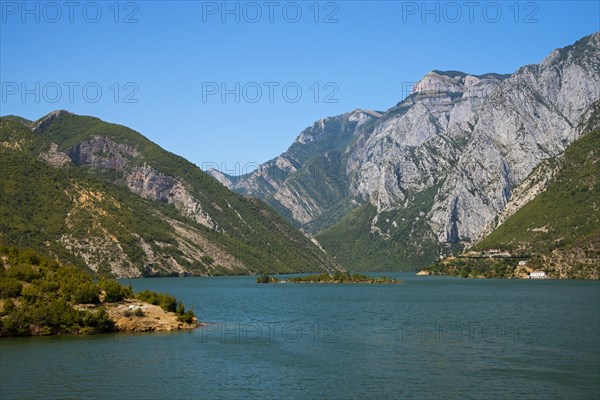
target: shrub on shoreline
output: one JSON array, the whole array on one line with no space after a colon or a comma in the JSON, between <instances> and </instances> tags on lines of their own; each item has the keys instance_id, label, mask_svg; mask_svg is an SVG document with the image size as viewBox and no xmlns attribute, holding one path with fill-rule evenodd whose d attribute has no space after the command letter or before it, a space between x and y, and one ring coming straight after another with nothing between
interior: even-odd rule
<instances>
[{"instance_id":1,"label":"shrub on shoreline","mask_svg":"<svg viewBox=\"0 0 600 400\"><path fill-rule=\"evenodd\" d=\"M0 315L0 336L18 336L64 334L89 334L114 331L115 323L110 317L103 303L114 303L133 297L132 290L113 280L102 278L96 284L93 278L82 270L74 266L64 266L51 259L37 254L29 250L21 250L0 245L0 299L4 300ZM167 311L177 312L179 319L185 322L194 320L195 316L192 310L188 310L172 296L145 291L135 296L141 300L148 298L150 303L159 305ZM85 308L74 306L79 304L90 304ZM101 293L105 295L101 303Z\"/></svg>"}]
</instances>

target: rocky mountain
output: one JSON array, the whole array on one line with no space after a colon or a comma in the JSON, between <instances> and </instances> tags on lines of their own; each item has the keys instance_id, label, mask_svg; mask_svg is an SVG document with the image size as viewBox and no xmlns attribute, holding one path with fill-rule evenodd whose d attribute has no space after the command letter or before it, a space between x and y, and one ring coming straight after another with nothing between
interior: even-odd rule
<instances>
[{"instance_id":1,"label":"rocky mountain","mask_svg":"<svg viewBox=\"0 0 600 400\"><path fill-rule=\"evenodd\" d=\"M112 274L119 277L325 271L341 269L339 264L262 202L232 193L190 162L164 150L129 128L104 122L96 118L76 115L65 111L55 111L36 121L28 121L19 117L0 118L0 243L34 248L62 260L89 267L95 272Z\"/></svg>"},{"instance_id":2,"label":"rocky mountain","mask_svg":"<svg viewBox=\"0 0 600 400\"><path fill-rule=\"evenodd\" d=\"M232 190L265 200L296 226L316 237L325 250L349 268L362 270L411 269L428 264L440 256L473 244L490 232L503 220L498 217L508 208L515 212L524 202L511 201L514 194L524 192L519 187L542 161L559 155L582 134L581 126L588 119L595 102L600 98L600 31L569 46L553 51L540 64L523 66L511 75L487 74L477 76L455 71L432 71L417 83L408 97L384 113L361 110L321 120L302 132L288 151L245 176L233 177L211 170L212 175ZM545 184L537 184L538 193ZM530 199L536 193L529 191Z\"/></svg>"},{"instance_id":3,"label":"rocky mountain","mask_svg":"<svg viewBox=\"0 0 600 400\"><path fill-rule=\"evenodd\" d=\"M446 258L426 269L429 273L451 275L482 277L521 278L540 268L551 278L599 279L600 275L600 102L596 102L595 121L587 126L584 135L569 146L562 155L541 162L521 186L517 189L507 207L498 219L498 226L473 248L457 257ZM510 205L523 202L523 206ZM529 201L530 193L536 194Z\"/></svg>"}]
</instances>

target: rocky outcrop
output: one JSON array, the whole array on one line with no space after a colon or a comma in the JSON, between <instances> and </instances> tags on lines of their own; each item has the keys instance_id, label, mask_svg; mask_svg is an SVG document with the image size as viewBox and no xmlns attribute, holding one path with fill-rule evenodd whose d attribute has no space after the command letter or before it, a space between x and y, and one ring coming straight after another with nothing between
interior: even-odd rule
<instances>
[{"instance_id":1,"label":"rocky outcrop","mask_svg":"<svg viewBox=\"0 0 600 400\"><path fill-rule=\"evenodd\" d=\"M398 106L388 111L366 139L353 149L347 167L347 174L354 174L353 195L371 201L380 211L402 206L408 192L418 192L434 185L450 171L462 152L461 143L469 139L477 111L486 98L502 81L496 78L482 79L472 76L448 76L439 71L430 73L415 85L411 96Z\"/></svg>"},{"instance_id":2,"label":"rocky outcrop","mask_svg":"<svg viewBox=\"0 0 600 400\"><path fill-rule=\"evenodd\" d=\"M64 167L70 164L71 160L68 155L58 150L58 145L54 143L51 143L48 150L44 152L40 153L38 159L54 167Z\"/></svg>"},{"instance_id":3,"label":"rocky outcrop","mask_svg":"<svg viewBox=\"0 0 600 400\"><path fill-rule=\"evenodd\" d=\"M218 228L209 215L203 211L202 206L199 201L192 196L181 181L161 173L145 164L143 166L135 167L126 175L125 180L126 185L132 192L137 194L146 199L163 202L174 205L182 214L207 227L213 229Z\"/></svg>"},{"instance_id":4,"label":"rocky outcrop","mask_svg":"<svg viewBox=\"0 0 600 400\"><path fill-rule=\"evenodd\" d=\"M78 166L87 166L98 169L116 171L122 175L122 180L131 191L146 199L172 204L185 216L211 229L218 229L217 225L203 209L200 203L186 188L185 184L180 180L162 173L144 163L140 166L141 154L136 147L116 142L107 137L97 135L89 140L78 143L70 148L66 152L73 163Z\"/></svg>"},{"instance_id":5,"label":"rocky outcrop","mask_svg":"<svg viewBox=\"0 0 600 400\"><path fill-rule=\"evenodd\" d=\"M90 166L99 169L105 169L119 171L125 171L135 159L140 157L140 153L135 147L115 142L107 137L97 135L89 140L83 141L69 148L66 152L69 156L74 164L78 166Z\"/></svg>"}]
</instances>

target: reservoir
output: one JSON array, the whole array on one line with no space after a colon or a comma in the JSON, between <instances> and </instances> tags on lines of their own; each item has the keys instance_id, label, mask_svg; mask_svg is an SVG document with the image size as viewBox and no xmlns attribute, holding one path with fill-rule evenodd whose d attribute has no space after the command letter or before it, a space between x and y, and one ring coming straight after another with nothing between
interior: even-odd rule
<instances>
[{"instance_id":1,"label":"reservoir","mask_svg":"<svg viewBox=\"0 0 600 400\"><path fill-rule=\"evenodd\" d=\"M283 399L366 399L433 398L466 399L490 398L553 399L600 399L600 281L515 280L483 280L442 277L418 277L401 273L388 275L405 281L401 285L269 284L257 284L255 277L166 278L123 280L124 285L131 282L135 291L146 289L170 293L192 307L205 326L194 331L134 334L117 333L83 337L8 338L0 340L0 399Z\"/></svg>"}]
</instances>

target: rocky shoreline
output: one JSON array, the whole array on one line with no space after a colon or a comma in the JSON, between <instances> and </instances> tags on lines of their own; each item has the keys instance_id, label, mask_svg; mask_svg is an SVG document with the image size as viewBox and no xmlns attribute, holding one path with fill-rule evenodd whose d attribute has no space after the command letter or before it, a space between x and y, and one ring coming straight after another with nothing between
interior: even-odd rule
<instances>
[{"instance_id":1,"label":"rocky shoreline","mask_svg":"<svg viewBox=\"0 0 600 400\"><path fill-rule=\"evenodd\" d=\"M125 332L150 332L169 331L190 330L202 326L194 316L192 323L186 323L179 320L177 314L173 312L168 312L164 310L159 306L133 299L125 299L124 301L117 303L106 304L106 308L110 317L115 323L115 330Z\"/></svg>"}]
</instances>

